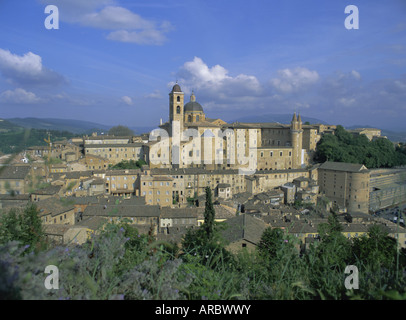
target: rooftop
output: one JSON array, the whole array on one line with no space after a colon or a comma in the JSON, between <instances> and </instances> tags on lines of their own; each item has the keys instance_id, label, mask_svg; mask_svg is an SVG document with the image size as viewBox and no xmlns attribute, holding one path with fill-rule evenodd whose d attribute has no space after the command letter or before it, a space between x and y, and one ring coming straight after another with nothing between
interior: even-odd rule
<instances>
[{"instance_id":1,"label":"rooftop","mask_svg":"<svg viewBox=\"0 0 406 320\"><path fill-rule=\"evenodd\" d=\"M330 170L336 171L355 172L368 172L369 170L362 164L358 164L339 162L331 162L327 161L320 165L319 169Z\"/></svg>"},{"instance_id":2,"label":"rooftop","mask_svg":"<svg viewBox=\"0 0 406 320\"><path fill-rule=\"evenodd\" d=\"M18 165L14 166L1 166L0 169L0 179L14 179L16 180L21 179L25 179L29 173L31 168L28 164L28 166L25 165L21 166Z\"/></svg>"}]
</instances>

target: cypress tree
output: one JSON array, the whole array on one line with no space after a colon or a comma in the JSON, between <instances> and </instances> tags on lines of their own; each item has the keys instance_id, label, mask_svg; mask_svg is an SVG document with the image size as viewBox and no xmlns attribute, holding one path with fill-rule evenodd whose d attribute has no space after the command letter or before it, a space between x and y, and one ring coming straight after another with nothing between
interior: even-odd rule
<instances>
[{"instance_id":1,"label":"cypress tree","mask_svg":"<svg viewBox=\"0 0 406 320\"><path fill-rule=\"evenodd\" d=\"M204 215L204 229L206 233L207 239L209 241L211 241L213 237L214 231L214 226L215 212L212 201L212 197L211 188L207 186L205 190L206 194L206 199Z\"/></svg>"}]
</instances>

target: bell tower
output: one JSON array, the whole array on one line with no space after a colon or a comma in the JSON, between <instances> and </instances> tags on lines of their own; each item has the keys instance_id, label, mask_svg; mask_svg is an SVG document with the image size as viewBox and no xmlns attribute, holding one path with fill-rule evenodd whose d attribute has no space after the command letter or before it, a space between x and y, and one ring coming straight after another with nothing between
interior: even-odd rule
<instances>
[{"instance_id":1,"label":"bell tower","mask_svg":"<svg viewBox=\"0 0 406 320\"><path fill-rule=\"evenodd\" d=\"M292 167L293 169L300 168L302 164L302 142L303 136L302 123L301 116L296 117L296 112L295 112L292 119L290 131L291 131L292 153Z\"/></svg>"},{"instance_id":2,"label":"bell tower","mask_svg":"<svg viewBox=\"0 0 406 320\"><path fill-rule=\"evenodd\" d=\"M169 94L169 122L172 124L173 121L179 121L181 129L182 127L183 129L184 109L184 94L181 90L180 86L176 83L173 87L171 92Z\"/></svg>"}]
</instances>

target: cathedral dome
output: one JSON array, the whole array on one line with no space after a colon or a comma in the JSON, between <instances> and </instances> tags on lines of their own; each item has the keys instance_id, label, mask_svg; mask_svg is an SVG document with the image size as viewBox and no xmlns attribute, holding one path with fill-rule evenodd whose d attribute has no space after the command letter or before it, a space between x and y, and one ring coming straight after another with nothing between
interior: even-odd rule
<instances>
[{"instance_id":1,"label":"cathedral dome","mask_svg":"<svg viewBox=\"0 0 406 320\"><path fill-rule=\"evenodd\" d=\"M198 102L194 101L190 101L184 106L184 110L185 112L192 111L199 111L203 112L203 108L202 107Z\"/></svg>"},{"instance_id":2,"label":"cathedral dome","mask_svg":"<svg viewBox=\"0 0 406 320\"><path fill-rule=\"evenodd\" d=\"M199 111L203 112L203 109L201 105L197 102L196 101L195 94L194 96L193 90L190 98L190 102L189 102L184 106L184 110L185 112L192 111Z\"/></svg>"}]
</instances>

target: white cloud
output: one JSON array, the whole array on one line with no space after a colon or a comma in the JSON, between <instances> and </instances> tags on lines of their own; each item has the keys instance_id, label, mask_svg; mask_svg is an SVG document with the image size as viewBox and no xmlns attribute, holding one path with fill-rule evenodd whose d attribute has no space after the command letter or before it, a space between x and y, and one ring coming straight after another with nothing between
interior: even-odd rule
<instances>
[{"instance_id":1,"label":"white cloud","mask_svg":"<svg viewBox=\"0 0 406 320\"><path fill-rule=\"evenodd\" d=\"M361 78L361 77L360 73L354 70L353 71L352 69L351 74L355 79L360 80Z\"/></svg>"},{"instance_id":2,"label":"white cloud","mask_svg":"<svg viewBox=\"0 0 406 320\"><path fill-rule=\"evenodd\" d=\"M147 20L125 8L121 7L111 6L107 6L98 12L94 12L86 14L82 17L82 24L92 27L97 28L110 30L119 29L150 29L154 27L154 24L150 21Z\"/></svg>"},{"instance_id":3,"label":"white cloud","mask_svg":"<svg viewBox=\"0 0 406 320\"><path fill-rule=\"evenodd\" d=\"M106 35L106 39L115 41L133 43L144 45L162 45L167 39L165 34L173 29L172 24L168 21L164 21L158 22L142 17L138 14L128 9L118 5L117 1L109 0L72 0L56 0L52 3L59 7L61 21L72 23L76 23L88 27L111 31ZM45 0L41 0L44 4Z\"/></svg>"},{"instance_id":4,"label":"white cloud","mask_svg":"<svg viewBox=\"0 0 406 320\"><path fill-rule=\"evenodd\" d=\"M293 69L288 69L278 70L278 77L271 79L270 84L277 90L283 93L287 93L296 92L302 90L306 88L310 85L315 84L319 80L319 76L317 71L312 71L306 68L301 67L297 67Z\"/></svg>"},{"instance_id":5,"label":"white cloud","mask_svg":"<svg viewBox=\"0 0 406 320\"><path fill-rule=\"evenodd\" d=\"M152 29L148 29L139 32L137 31L130 31L124 30L114 31L108 34L106 38L109 40L112 40L122 42L135 43L141 45L161 45L165 42L166 38L160 31Z\"/></svg>"},{"instance_id":6,"label":"white cloud","mask_svg":"<svg viewBox=\"0 0 406 320\"><path fill-rule=\"evenodd\" d=\"M131 97L127 96L122 96L124 97L121 97L120 101L128 105L133 105L133 101Z\"/></svg>"},{"instance_id":7,"label":"white cloud","mask_svg":"<svg viewBox=\"0 0 406 320\"><path fill-rule=\"evenodd\" d=\"M5 102L3 103L20 104L36 104L42 102L43 100L35 95L34 93L30 92L27 91L21 88L18 88L14 90L7 90L1 93L0 96L0 101Z\"/></svg>"},{"instance_id":8,"label":"white cloud","mask_svg":"<svg viewBox=\"0 0 406 320\"><path fill-rule=\"evenodd\" d=\"M234 77L230 76L228 70L221 65L217 65L210 67L199 57L194 57L193 61L188 61L183 65L178 73L178 78L183 90L189 92L193 89L198 89L209 95L216 95L224 98L259 94L261 90L261 85L255 76L240 74ZM174 83L169 84L173 85Z\"/></svg>"},{"instance_id":9,"label":"white cloud","mask_svg":"<svg viewBox=\"0 0 406 320\"><path fill-rule=\"evenodd\" d=\"M160 92L158 91L160 90L155 90L155 91L151 93L144 96L145 98L160 99L162 98L162 96Z\"/></svg>"},{"instance_id":10,"label":"white cloud","mask_svg":"<svg viewBox=\"0 0 406 320\"><path fill-rule=\"evenodd\" d=\"M66 81L65 79L57 73L43 66L41 57L31 52L26 53L20 56L12 53L8 50L0 49L0 72L11 82L17 83L21 85L56 85Z\"/></svg>"}]
</instances>

